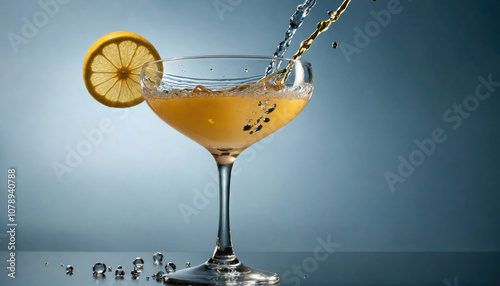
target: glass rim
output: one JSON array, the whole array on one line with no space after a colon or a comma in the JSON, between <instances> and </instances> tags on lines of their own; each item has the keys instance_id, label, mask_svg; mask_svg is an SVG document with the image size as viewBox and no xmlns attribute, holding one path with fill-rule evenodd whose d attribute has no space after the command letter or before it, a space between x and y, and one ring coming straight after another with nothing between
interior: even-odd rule
<instances>
[{"instance_id":1,"label":"glass rim","mask_svg":"<svg viewBox=\"0 0 500 286\"><path fill-rule=\"evenodd\" d=\"M299 62L306 65L313 66L309 62L298 59L294 59L281 57L271 56L248 55L204 55L200 56L186 56L180 57L164 58L157 60L144 62L143 66L149 64L162 62L182 60L199 59L217 59L215 58L224 59L260 59L275 60L279 60L293 62Z\"/></svg>"}]
</instances>

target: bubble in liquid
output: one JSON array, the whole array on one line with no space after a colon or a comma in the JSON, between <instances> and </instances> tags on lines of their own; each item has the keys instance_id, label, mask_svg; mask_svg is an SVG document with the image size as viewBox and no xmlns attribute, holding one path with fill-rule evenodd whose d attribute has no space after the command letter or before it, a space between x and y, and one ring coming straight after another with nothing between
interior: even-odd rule
<instances>
[{"instance_id":1,"label":"bubble in liquid","mask_svg":"<svg viewBox=\"0 0 500 286\"><path fill-rule=\"evenodd\" d=\"M161 264L163 260L163 256L164 257L162 253L160 252L156 252L153 256L154 263L157 264Z\"/></svg>"},{"instance_id":2,"label":"bubble in liquid","mask_svg":"<svg viewBox=\"0 0 500 286\"><path fill-rule=\"evenodd\" d=\"M115 278L123 278L125 276L125 272L121 267L119 270L118 268L115 272Z\"/></svg>"},{"instance_id":3,"label":"bubble in liquid","mask_svg":"<svg viewBox=\"0 0 500 286\"><path fill-rule=\"evenodd\" d=\"M327 13L329 17L332 17L334 15L334 11L330 10L327 12Z\"/></svg>"},{"instance_id":4,"label":"bubble in liquid","mask_svg":"<svg viewBox=\"0 0 500 286\"><path fill-rule=\"evenodd\" d=\"M305 275L304 274L303 279L305 279L309 276Z\"/></svg>"},{"instance_id":5,"label":"bubble in liquid","mask_svg":"<svg viewBox=\"0 0 500 286\"><path fill-rule=\"evenodd\" d=\"M94 275L103 274L106 272L106 266L105 264L101 262L96 262L98 263L95 263L92 269L93 269L93 273Z\"/></svg>"},{"instance_id":6,"label":"bubble in liquid","mask_svg":"<svg viewBox=\"0 0 500 286\"><path fill-rule=\"evenodd\" d=\"M333 42L332 44L332 48L336 49L338 47L338 43L337 42Z\"/></svg>"},{"instance_id":7,"label":"bubble in liquid","mask_svg":"<svg viewBox=\"0 0 500 286\"><path fill-rule=\"evenodd\" d=\"M214 71L214 69L212 68L210 68L210 71Z\"/></svg>"},{"instance_id":8,"label":"bubble in liquid","mask_svg":"<svg viewBox=\"0 0 500 286\"><path fill-rule=\"evenodd\" d=\"M66 268L66 274L73 274L74 268L72 265L67 265Z\"/></svg>"},{"instance_id":9,"label":"bubble in liquid","mask_svg":"<svg viewBox=\"0 0 500 286\"><path fill-rule=\"evenodd\" d=\"M133 260L133 265L138 268L142 268L144 265L144 260L142 258L138 257Z\"/></svg>"},{"instance_id":10,"label":"bubble in liquid","mask_svg":"<svg viewBox=\"0 0 500 286\"><path fill-rule=\"evenodd\" d=\"M270 119L266 117L264 119L263 117L263 122L267 123L268 121L269 123Z\"/></svg>"},{"instance_id":11,"label":"bubble in liquid","mask_svg":"<svg viewBox=\"0 0 500 286\"><path fill-rule=\"evenodd\" d=\"M108 268L108 272L112 272L112 267L110 265Z\"/></svg>"},{"instance_id":12,"label":"bubble in liquid","mask_svg":"<svg viewBox=\"0 0 500 286\"><path fill-rule=\"evenodd\" d=\"M139 277L140 273L137 269L135 269L131 271L131 274L133 278L135 278Z\"/></svg>"},{"instance_id":13,"label":"bubble in liquid","mask_svg":"<svg viewBox=\"0 0 500 286\"><path fill-rule=\"evenodd\" d=\"M257 125L259 126L255 127L254 131L257 132L261 130L263 126L261 125Z\"/></svg>"},{"instance_id":14,"label":"bubble in liquid","mask_svg":"<svg viewBox=\"0 0 500 286\"><path fill-rule=\"evenodd\" d=\"M122 269L123 268L122 265L118 265L117 268L118 269Z\"/></svg>"},{"instance_id":15,"label":"bubble in liquid","mask_svg":"<svg viewBox=\"0 0 500 286\"><path fill-rule=\"evenodd\" d=\"M62 263L59 265L62 267L64 267L64 264Z\"/></svg>"},{"instance_id":16,"label":"bubble in liquid","mask_svg":"<svg viewBox=\"0 0 500 286\"><path fill-rule=\"evenodd\" d=\"M190 262L186 262L185 267L186 265L186 269L187 268L191 267L191 263Z\"/></svg>"},{"instance_id":17,"label":"bubble in liquid","mask_svg":"<svg viewBox=\"0 0 500 286\"><path fill-rule=\"evenodd\" d=\"M168 262L166 266L165 265L165 270L167 274L171 272L176 272L176 265L172 262ZM169 268L170 266L170 270Z\"/></svg>"},{"instance_id":18,"label":"bubble in liquid","mask_svg":"<svg viewBox=\"0 0 500 286\"><path fill-rule=\"evenodd\" d=\"M149 281L150 278L148 277L146 277L146 281Z\"/></svg>"},{"instance_id":19,"label":"bubble in liquid","mask_svg":"<svg viewBox=\"0 0 500 286\"><path fill-rule=\"evenodd\" d=\"M248 69L244 69L245 73L246 72L250 71Z\"/></svg>"},{"instance_id":20,"label":"bubble in liquid","mask_svg":"<svg viewBox=\"0 0 500 286\"><path fill-rule=\"evenodd\" d=\"M276 104L274 104L264 112L266 113L264 114L268 114L272 112L276 109Z\"/></svg>"},{"instance_id":21,"label":"bubble in liquid","mask_svg":"<svg viewBox=\"0 0 500 286\"><path fill-rule=\"evenodd\" d=\"M186 71L183 69L182 72L183 73Z\"/></svg>"},{"instance_id":22,"label":"bubble in liquid","mask_svg":"<svg viewBox=\"0 0 500 286\"><path fill-rule=\"evenodd\" d=\"M45 262L45 266L48 266L50 264L47 262Z\"/></svg>"},{"instance_id":23,"label":"bubble in liquid","mask_svg":"<svg viewBox=\"0 0 500 286\"><path fill-rule=\"evenodd\" d=\"M249 124L245 125L243 128L243 131L247 131L251 129L252 127L252 125L247 125Z\"/></svg>"}]
</instances>

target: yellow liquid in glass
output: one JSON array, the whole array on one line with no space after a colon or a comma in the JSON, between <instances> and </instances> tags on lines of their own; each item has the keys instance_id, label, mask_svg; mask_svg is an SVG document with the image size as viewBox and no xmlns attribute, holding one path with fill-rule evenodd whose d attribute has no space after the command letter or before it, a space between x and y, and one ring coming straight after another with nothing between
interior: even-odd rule
<instances>
[{"instance_id":1,"label":"yellow liquid in glass","mask_svg":"<svg viewBox=\"0 0 500 286\"><path fill-rule=\"evenodd\" d=\"M311 93L302 96L297 91L287 94L283 92L268 92L264 95L229 95L210 91L205 94L198 92L193 96L178 96L154 97L148 98L147 102L155 113L168 124L180 132L198 143L210 151L215 156L237 155L249 146L274 132L282 127L298 115L307 103Z\"/></svg>"}]
</instances>

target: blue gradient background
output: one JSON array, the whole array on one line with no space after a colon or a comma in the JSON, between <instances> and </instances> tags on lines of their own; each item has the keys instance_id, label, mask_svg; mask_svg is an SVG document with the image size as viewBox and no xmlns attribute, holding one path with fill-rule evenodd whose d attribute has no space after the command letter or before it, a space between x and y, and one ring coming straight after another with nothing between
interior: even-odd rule
<instances>
[{"instance_id":1,"label":"blue gradient background","mask_svg":"<svg viewBox=\"0 0 500 286\"><path fill-rule=\"evenodd\" d=\"M357 27L362 30L375 18L369 13L387 9L387 1L354 0L340 20L318 39L303 59L313 64L316 90L305 110L280 132L242 153L232 181L231 214L233 242L237 251L311 251L317 244L317 237L328 238L341 245L337 251L500 251L500 155L499 87L455 130L442 117L445 111L474 93L480 75L500 82L500 3L496 1L401 1L402 13L392 15L391 22L348 60L341 47L353 46ZM8 33L22 34L23 16L30 20L42 9L37 1L2 1L0 13L0 61L3 67L0 79L0 168L0 227L4 235L7 222L7 168L17 168L17 250L120 251L142 250L204 251L213 249L216 236L218 201L213 197L186 222L178 208L183 205L194 207L195 193L213 185L216 165L209 153L159 120L145 104L126 110L113 110L98 103L87 93L82 78L82 63L88 49L100 36L119 30L139 33L153 43L163 57L215 54L271 55L283 35L294 8L303 1L230 1L235 5L219 16L213 1L76 1L59 5L59 11L15 52ZM416 147L414 140L428 138L434 128L442 128L448 138L392 192L384 177L384 171L397 172L400 155L406 158ZM82 162L59 180L52 167L53 162L65 163L68 146L74 149L86 139L82 132L98 128L101 120L109 120L113 128ZM326 11L336 9L342 1L319 1L297 33L287 56L312 32L317 22L327 17ZM5 235L0 237L0 249L6 250ZM333 40L341 44L336 50L331 47Z\"/></svg>"}]
</instances>

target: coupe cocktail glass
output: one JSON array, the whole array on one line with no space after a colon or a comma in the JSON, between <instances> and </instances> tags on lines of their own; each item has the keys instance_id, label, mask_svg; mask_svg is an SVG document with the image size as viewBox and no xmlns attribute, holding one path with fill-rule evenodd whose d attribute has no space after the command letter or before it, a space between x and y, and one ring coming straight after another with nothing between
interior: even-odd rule
<instances>
[{"instance_id":1,"label":"coupe cocktail glass","mask_svg":"<svg viewBox=\"0 0 500 286\"><path fill-rule=\"evenodd\" d=\"M229 192L231 168L238 155L248 147L284 126L299 114L310 98L313 90L313 79L311 65L303 61L280 58L249 56L202 56L167 59L145 63L141 73L141 85L143 95L151 109L163 120L172 127L207 149L214 157L217 163L220 183L219 222L217 242L214 253L208 261L198 266L177 271L165 276L165 282L172 284L190 284L252 285L275 284L280 280L277 274L250 268L241 263L234 254L230 235L229 214ZM272 59L278 61L287 68L265 77L265 71Z\"/></svg>"}]
</instances>

